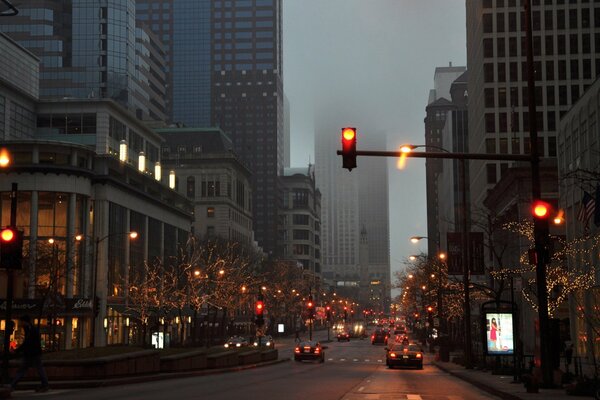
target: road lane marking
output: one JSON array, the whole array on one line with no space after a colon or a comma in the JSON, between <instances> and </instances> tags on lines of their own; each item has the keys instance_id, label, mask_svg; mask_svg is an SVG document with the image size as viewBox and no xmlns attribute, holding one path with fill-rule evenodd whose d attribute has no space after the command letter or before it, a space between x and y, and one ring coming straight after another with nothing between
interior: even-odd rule
<instances>
[{"instance_id":1,"label":"road lane marking","mask_svg":"<svg viewBox=\"0 0 600 400\"><path fill-rule=\"evenodd\" d=\"M380 363L383 361L379 359L376 361Z\"/></svg>"},{"instance_id":2,"label":"road lane marking","mask_svg":"<svg viewBox=\"0 0 600 400\"><path fill-rule=\"evenodd\" d=\"M357 362L360 360L357 359L353 359L353 362Z\"/></svg>"},{"instance_id":3,"label":"road lane marking","mask_svg":"<svg viewBox=\"0 0 600 400\"><path fill-rule=\"evenodd\" d=\"M361 392L364 390L364 386L363 386L359 388L358 391Z\"/></svg>"},{"instance_id":4,"label":"road lane marking","mask_svg":"<svg viewBox=\"0 0 600 400\"><path fill-rule=\"evenodd\" d=\"M365 362L370 362L370 359L365 359Z\"/></svg>"},{"instance_id":5,"label":"road lane marking","mask_svg":"<svg viewBox=\"0 0 600 400\"><path fill-rule=\"evenodd\" d=\"M340 361L346 361L346 359L345 358L341 358Z\"/></svg>"},{"instance_id":6,"label":"road lane marking","mask_svg":"<svg viewBox=\"0 0 600 400\"><path fill-rule=\"evenodd\" d=\"M328 361L333 361L333 358L328 358Z\"/></svg>"},{"instance_id":7,"label":"road lane marking","mask_svg":"<svg viewBox=\"0 0 600 400\"><path fill-rule=\"evenodd\" d=\"M414 394L407 394L407 400L420 400L422 399L420 395Z\"/></svg>"}]
</instances>

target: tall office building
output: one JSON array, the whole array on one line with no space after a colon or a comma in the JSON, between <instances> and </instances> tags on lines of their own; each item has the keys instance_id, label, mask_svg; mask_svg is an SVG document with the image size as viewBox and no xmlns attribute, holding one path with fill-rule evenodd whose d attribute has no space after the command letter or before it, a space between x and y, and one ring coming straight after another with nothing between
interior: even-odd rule
<instances>
[{"instance_id":1,"label":"tall office building","mask_svg":"<svg viewBox=\"0 0 600 400\"><path fill-rule=\"evenodd\" d=\"M360 165L356 170L358 177L358 182L360 241L366 241L368 254L366 258L367 266L363 265L365 261L361 259L361 267L366 268L366 276L361 277L361 283L366 285L373 306L385 312L389 312L391 283L389 221L389 188L387 159L378 157L361 157L359 161ZM383 133L377 133L372 135L366 134L360 136L360 148L366 150L385 150L387 146L387 136ZM338 162L340 157L336 157Z\"/></svg>"},{"instance_id":2,"label":"tall office building","mask_svg":"<svg viewBox=\"0 0 600 400\"><path fill-rule=\"evenodd\" d=\"M166 43L168 58L172 120L191 126L217 126L232 138L234 150L250 168L253 174L253 208L256 239L266 252L276 254L279 217L276 213L281 200L277 177L283 174L284 158L284 106L282 64L282 9L281 0L247 0L225 1L193 0L139 0L137 4L137 20L146 24Z\"/></svg>"},{"instance_id":3,"label":"tall office building","mask_svg":"<svg viewBox=\"0 0 600 400\"><path fill-rule=\"evenodd\" d=\"M342 168L342 159L334 154L340 148L340 128L321 121L315 136L315 172L317 187L321 192L321 231L322 277L327 283L342 287L358 290L360 279L359 256L360 232L358 178L356 170L349 172Z\"/></svg>"},{"instance_id":4,"label":"tall office building","mask_svg":"<svg viewBox=\"0 0 600 400\"><path fill-rule=\"evenodd\" d=\"M440 148L451 151L443 140L442 134L448 114L453 107L451 102L450 89L453 81L466 71L466 66L454 66L450 63L448 67L436 67L434 75L434 88L430 90L426 111L425 124L425 143L428 147L424 150L431 152L440 152ZM440 197L438 191L439 176L442 172L443 159L427 158L426 163L427 233L429 254L439 253L439 246L441 242L440 231Z\"/></svg>"},{"instance_id":5,"label":"tall office building","mask_svg":"<svg viewBox=\"0 0 600 400\"><path fill-rule=\"evenodd\" d=\"M150 106L142 99L151 97L144 82L137 81L136 62L135 0L99 2L47 0L33 0L18 4L19 14L11 17L3 17L0 21L0 30L40 58L40 98L111 98L138 115L141 119L150 119ZM159 109L158 116L153 113L158 119L165 111Z\"/></svg>"},{"instance_id":6,"label":"tall office building","mask_svg":"<svg viewBox=\"0 0 600 400\"><path fill-rule=\"evenodd\" d=\"M389 306L390 284L389 214L388 193L388 173L386 159L363 157L358 160L358 167L350 172L342 168L342 160L336 153L340 146L340 128L321 119L315 136L316 174L317 186L322 193L321 208L321 243L323 267L323 278L326 282L335 286L337 292L363 299L369 298L369 291L377 292L379 301L374 307L387 311ZM383 135L375 136L360 136L360 149L382 150L386 148L386 137Z\"/></svg>"},{"instance_id":7,"label":"tall office building","mask_svg":"<svg viewBox=\"0 0 600 400\"><path fill-rule=\"evenodd\" d=\"M467 58L469 69L468 86L469 102L469 151L476 153L496 153L525 154L529 152L529 120L533 117L528 114L524 9L520 2L513 0L467 0ZM594 56L600 51L600 16L595 2L553 0L532 2L532 21L535 77L536 81L537 122L540 156L556 158L556 130L560 119L594 80L600 71L600 59ZM493 187L511 163L507 162L472 161L470 167L472 205L481 204L489 189Z\"/></svg>"}]
</instances>

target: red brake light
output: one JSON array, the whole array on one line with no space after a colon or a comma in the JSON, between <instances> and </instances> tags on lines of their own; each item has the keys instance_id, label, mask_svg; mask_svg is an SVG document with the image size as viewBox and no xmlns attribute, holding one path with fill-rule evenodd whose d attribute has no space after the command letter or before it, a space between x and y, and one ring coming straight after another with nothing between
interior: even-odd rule
<instances>
[{"instance_id":1,"label":"red brake light","mask_svg":"<svg viewBox=\"0 0 600 400\"><path fill-rule=\"evenodd\" d=\"M397 357L396 356L396 353L392 353L394 352L390 353L390 357L393 358Z\"/></svg>"},{"instance_id":2,"label":"red brake light","mask_svg":"<svg viewBox=\"0 0 600 400\"><path fill-rule=\"evenodd\" d=\"M298 347L295 348L295 353L300 353L300 348Z\"/></svg>"},{"instance_id":3,"label":"red brake light","mask_svg":"<svg viewBox=\"0 0 600 400\"><path fill-rule=\"evenodd\" d=\"M417 353L416 356L416 358L422 358L422 354L421 353Z\"/></svg>"},{"instance_id":4,"label":"red brake light","mask_svg":"<svg viewBox=\"0 0 600 400\"><path fill-rule=\"evenodd\" d=\"M318 347L316 347L314 351L314 353L319 353L320 352L320 348Z\"/></svg>"}]
</instances>

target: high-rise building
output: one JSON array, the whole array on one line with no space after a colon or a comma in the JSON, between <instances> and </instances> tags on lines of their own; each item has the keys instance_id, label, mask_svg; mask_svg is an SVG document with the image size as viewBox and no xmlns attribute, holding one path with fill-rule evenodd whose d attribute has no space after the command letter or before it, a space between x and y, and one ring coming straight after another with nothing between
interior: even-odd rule
<instances>
[{"instance_id":1,"label":"high-rise building","mask_svg":"<svg viewBox=\"0 0 600 400\"><path fill-rule=\"evenodd\" d=\"M0 21L0 30L40 58L40 98L111 98L138 115L145 119L150 118L148 104L139 100L152 97L144 84L137 83L136 59L135 0L106 2L63 1L55 0L32 0L18 5L19 12L17 16L3 17ZM165 113L161 109L157 117Z\"/></svg>"},{"instance_id":2,"label":"high-rise building","mask_svg":"<svg viewBox=\"0 0 600 400\"><path fill-rule=\"evenodd\" d=\"M388 175L386 159L363 157L359 158L357 168L350 172L342 168L342 160L336 153L340 146L340 126L331 126L323 120L319 126L315 139L316 171L317 186L322 193L321 209L323 280L334 286L337 292L364 299L369 297L368 292L374 289L370 283L379 282L377 288L378 298L377 308L382 311L389 309L390 283L389 213L388 196ZM363 136L359 135L360 149L381 150L387 148L385 135Z\"/></svg>"},{"instance_id":3,"label":"high-rise building","mask_svg":"<svg viewBox=\"0 0 600 400\"><path fill-rule=\"evenodd\" d=\"M356 171L349 172L342 168L342 158L335 156L335 152L340 146L340 128L321 123L315 135L315 171L317 186L322 193L321 208L321 244L323 271L322 275L324 281L335 286L352 288L358 290L360 280L359 255L359 246L360 232L358 178Z\"/></svg>"},{"instance_id":4,"label":"high-rise building","mask_svg":"<svg viewBox=\"0 0 600 400\"><path fill-rule=\"evenodd\" d=\"M282 9L281 0L248 0L226 1L190 0L139 0L137 4L137 20L146 24L166 42L172 101L172 120L191 126L217 126L232 138L234 150L251 169L253 182L253 208L256 239L266 252L276 254L279 219L277 213L281 198L278 186L278 176L283 175L284 157L284 106L282 64Z\"/></svg>"},{"instance_id":5,"label":"high-rise building","mask_svg":"<svg viewBox=\"0 0 600 400\"><path fill-rule=\"evenodd\" d=\"M451 102L450 89L453 81L466 71L466 66L454 66L450 63L449 67L436 67L434 75L434 88L430 90L428 102L426 107L425 130L426 152L438 152L444 150L451 151L443 141L442 134L448 114L453 107ZM443 164L442 159L428 158L426 162L427 229L428 249L429 254L438 254L441 240L439 223L440 219L438 184Z\"/></svg>"},{"instance_id":6,"label":"high-rise building","mask_svg":"<svg viewBox=\"0 0 600 400\"><path fill-rule=\"evenodd\" d=\"M381 311L388 312L390 303L391 278L390 259L389 214L389 188L387 159L378 157L362 157L358 160L360 164L356 171L358 175L359 217L360 235L359 240L366 240L368 252L367 259L367 265L363 266L361 260L361 268L366 267L366 282L373 305ZM366 134L360 136L360 150L385 150L387 146L387 139L385 133L379 134Z\"/></svg>"},{"instance_id":7,"label":"high-rise building","mask_svg":"<svg viewBox=\"0 0 600 400\"><path fill-rule=\"evenodd\" d=\"M530 148L529 133L528 93L526 67L525 25L523 5L515 0L467 0L467 63L469 67L468 87L469 101L469 151L476 153L528 154ZM600 71L600 59L594 56L600 49L600 21L594 2L556 1L536 2L532 1L532 26L537 109L538 147L541 157L557 157L556 131L560 119L594 80ZM472 204L481 204L487 193L513 162L473 161L470 166Z\"/></svg>"}]
</instances>

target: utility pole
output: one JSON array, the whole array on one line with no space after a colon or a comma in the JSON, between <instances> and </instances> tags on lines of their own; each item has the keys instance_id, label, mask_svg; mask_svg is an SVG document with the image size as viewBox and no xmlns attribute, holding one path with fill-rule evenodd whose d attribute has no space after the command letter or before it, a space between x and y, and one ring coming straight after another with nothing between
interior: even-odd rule
<instances>
[{"instance_id":1,"label":"utility pole","mask_svg":"<svg viewBox=\"0 0 600 400\"><path fill-rule=\"evenodd\" d=\"M12 265L8 268L6 268L7 280L6 310L5 317L5 327L3 345L2 369L1 373L3 382L7 384L10 383L9 367L10 353L10 336L12 335L14 328L12 321L12 309L14 285L14 269L21 267L16 265ZM18 184L13 182L11 188L10 228L15 229L16 231L17 225L16 217L17 213L17 202Z\"/></svg>"}]
</instances>

